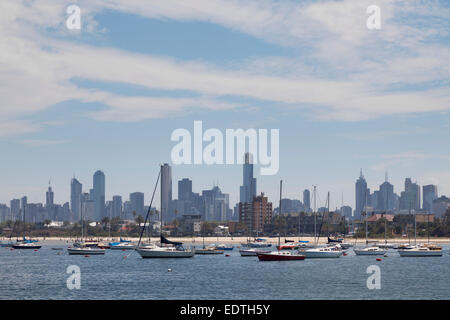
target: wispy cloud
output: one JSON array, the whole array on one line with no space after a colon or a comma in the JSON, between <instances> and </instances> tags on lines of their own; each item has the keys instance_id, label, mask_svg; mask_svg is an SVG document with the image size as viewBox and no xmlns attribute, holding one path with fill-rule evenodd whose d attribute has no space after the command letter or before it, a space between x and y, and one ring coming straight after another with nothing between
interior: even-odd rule
<instances>
[{"instance_id":1,"label":"wispy cloud","mask_svg":"<svg viewBox=\"0 0 450 320\"><path fill-rule=\"evenodd\" d=\"M202 62L179 61L174 59L134 53L123 50L85 45L54 37L48 30L64 32L65 4L47 0L33 2L17 1L3 1L0 5L0 37L8 40L0 42L0 95L2 103L0 117L13 120L24 115L30 115L63 101L98 102L110 108L104 111L88 113L95 119L105 121L136 121L184 114L195 108L214 110L235 108L240 105L225 102L222 96L242 96L308 110L314 119L322 121L359 121L390 115L450 110L450 92L445 83L450 73L450 49L442 42L435 39L446 35L445 22L439 22L425 30L412 22L395 19L406 8L411 15L420 16L422 11L429 17L450 18L449 10L435 1L425 4L420 1L376 1L383 9L383 29L378 33L369 31L365 26L366 7L374 1L323 1L283 2L266 0L250 1L193 0L188 2L177 0L144 2L135 0L79 1L90 27L82 32L96 29L95 15L105 9L140 15L150 19L171 19L181 21L205 21L243 32L266 41L286 46L309 48L297 58L272 58L239 62L231 66L217 66ZM112 95L108 92L80 88L72 82L74 78L131 84L153 89L176 90L189 90L199 95L198 100L173 97L140 97ZM413 90L405 85L444 82L421 90Z\"/></svg>"}]
</instances>

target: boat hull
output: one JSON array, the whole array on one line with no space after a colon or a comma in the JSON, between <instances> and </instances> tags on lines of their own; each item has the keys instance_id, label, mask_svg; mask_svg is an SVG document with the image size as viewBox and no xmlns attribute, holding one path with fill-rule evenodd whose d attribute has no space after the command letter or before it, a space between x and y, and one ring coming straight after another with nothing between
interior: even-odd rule
<instances>
[{"instance_id":1,"label":"boat hull","mask_svg":"<svg viewBox=\"0 0 450 320\"><path fill-rule=\"evenodd\" d=\"M416 251L411 249L407 250L398 250L398 254L399 253L401 257L440 257L443 255L442 250L419 251Z\"/></svg>"},{"instance_id":2,"label":"boat hull","mask_svg":"<svg viewBox=\"0 0 450 320\"><path fill-rule=\"evenodd\" d=\"M353 249L355 254L358 255L371 255L369 256L378 255L385 255L387 252L387 250L379 250L369 251L362 249Z\"/></svg>"},{"instance_id":3,"label":"boat hull","mask_svg":"<svg viewBox=\"0 0 450 320\"><path fill-rule=\"evenodd\" d=\"M194 256L196 251L192 250L170 250L170 251L155 249L144 249L140 248L142 249L136 249L136 251L140 254L142 258L190 258Z\"/></svg>"},{"instance_id":4,"label":"boat hull","mask_svg":"<svg viewBox=\"0 0 450 320\"><path fill-rule=\"evenodd\" d=\"M301 251L301 254L305 256L307 259L312 258L338 258L344 253L341 251L312 251L304 250L306 251Z\"/></svg>"},{"instance_id":5,"label":"boat hull","mask_svg":"<svg viewBox=\"0 0 450 320\"><path fill-rule=\"evenodd\" d=\"M76 248L68 248L68 254L71 255L104 255L105 253L105 249L94 249Z\"/></svg>"},{"instance_id":6,"label":"boat hull","mask_svg":"<svg viewBox=\"0 0 450 320\"><path fill-rule=\"evenodd\" d=\"M305 255L291 254L286 254L280 253L274 252L276 253L258 253L257 256L260 262L261 261L288 261L303 260L305 259Z\"/></svg>"},{"instance_id":7,"label":"boat hull","mask_svg":"<svg viewBox=\"0 0 450 320\"><path fill-rule=\"evenodd\" d=\"M215 254L223 254L224 252L223 250L219 250L205 249L196 249L195 252L195 254L202 254L206 255L210 254L208 255Z\"/></svg>"},{"instance_id":8,"label":"boat hull","mask_svg":"<svg viewBox=\"0 0 450 320\"><path fill-rule=\"evenodd\" d=\"M264 251L252 249L240 249L239 252L241 256L257 256L258 253L270 253L270 251Z\"/></svg>"},{"instance_id":9,"label":"boat hull","mask_svg":"<svg viewBox=\"0 0 450 320\"><path fill-rule=\"evenodd\" d=\"M41 245L29 245L19 244L15 244L17 245L12 245L12 248L15 249L40 249L41 247Z\"/></svg>"}]
</instances>

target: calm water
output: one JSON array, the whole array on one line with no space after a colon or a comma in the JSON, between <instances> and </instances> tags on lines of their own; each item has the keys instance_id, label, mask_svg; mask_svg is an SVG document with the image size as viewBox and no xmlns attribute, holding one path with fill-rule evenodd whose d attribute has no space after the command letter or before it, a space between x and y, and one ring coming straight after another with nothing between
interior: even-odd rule
<instances>
[{"instance_id":1,"label":"calm water","mask_svg":"<svg viewBox=\"0 0 450 320\"><path fill-rule=\"evenodd\" d=\"M444 246L444 257L424 258L401 258L396 251L390 250L389 255L380 262L376 262L376 257L355 256L352 251L338 259L315 259L287 262L259 262L257 257L241 257L237 248L229 252L230 258L223 255L199 255L189 259L143 259L136 253L108 250L104 256L68 256L63 245L64 251L55 251L50 249L56 245L44 245L38 252L23 250L10 251L9 248L0 248L0 299L171 299L249 299L253 300L270 299L450 299L450 263L449 246ZM366 282L369 275L365 271L369 265L378 265L381 269L381 290L367 290ZM81 270L81 290L69 290L66 285L66 281L69 276L66 272L68 265L78 265ZM169 274L168 267L173 270Z\"/></svg>"}]
</instances>

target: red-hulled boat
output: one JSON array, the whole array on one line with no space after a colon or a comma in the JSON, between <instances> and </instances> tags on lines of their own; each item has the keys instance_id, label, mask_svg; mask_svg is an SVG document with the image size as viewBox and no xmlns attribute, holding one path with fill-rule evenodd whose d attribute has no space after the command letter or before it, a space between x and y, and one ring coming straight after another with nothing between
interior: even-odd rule
<instances>
[{"instance_id":1,"label":"red-hulled boat","mask_svg":"<svg viewBox=\"0 0 450 320\"><path fill-rule=\"evenodd\" d=\"M296 252L288 251L276 251L278 252L262 253L257 253L258 259L261 261L285 261L300 260L304 260L305 256Z\"/></svg>"}]
</instances>

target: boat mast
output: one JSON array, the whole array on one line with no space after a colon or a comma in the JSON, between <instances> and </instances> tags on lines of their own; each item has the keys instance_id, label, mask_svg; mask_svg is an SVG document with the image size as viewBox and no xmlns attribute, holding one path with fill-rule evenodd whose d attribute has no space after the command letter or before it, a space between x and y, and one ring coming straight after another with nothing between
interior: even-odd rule
<instances>
[{"instance_id":1,"label":"boat mast","mask_svg":"<svg viewBox=\"0 0 450 320\"><path fill-rule=\"evenodd\" d=\"M152 196L151 200L146 217L144 223L144 225L141 231L139 240L137 245L135 248L135 249L139 248L144 231L151 211L153 201L160 177L161 176L162 166L161 166L155 186ZM161 236L162 234L162 224L161 226ZM160 211L160 215L162 216L162 214ZM162 223L162 219L161 217L161 221ZM161 206L162 208L162 203Z\"/></svg>"},{"instance_id":2,"label":"boat mast","mask_svg":"<svg viewBox=\"0 0 450 320\"><path fill-rule=\"evenodd\" d=\"M282 212L282 194L282 180L280 180L280 195L279 212L279 217L280 219L281 218ZM280 242L281 226L281 221L279 218L279 231L278 234L279 234L278 241L278 248L280 248Z\"/></svg>"},{"instance_id":3,"label":"boat mast","mask_svg":"<svg viewBox=\"0 0 450 320\"><path fill-rule=\"evenodd\" d=\"M417 239L416 224L416 210L414 210L414 235L415 245L417 245Z\"/></svg>"},{"instance_id":4,"label":"boat mast","mask_svg":"<svg viewBox=\"0 0 450 320\"><path fill-rule=\"evenodd\" d=\"M316 231L316 186L314 186L314 237L315 247L317 246Z\"/></svg>"}]
</instances>

